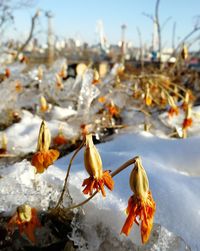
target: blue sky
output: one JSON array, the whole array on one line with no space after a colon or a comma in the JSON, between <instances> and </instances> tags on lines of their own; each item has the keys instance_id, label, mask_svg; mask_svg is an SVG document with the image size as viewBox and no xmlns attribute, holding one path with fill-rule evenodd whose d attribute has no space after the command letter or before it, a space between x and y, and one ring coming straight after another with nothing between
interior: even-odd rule
<instances>
[{"instance_id":1,"label":"blue sky","mask_svg":"<svg viewBox=\"0 0 200 251\"><path fill-rule=\"evenodd\" d=\"M143 41L149 45L151 43L153 26L152 21L142 14L144 12L150 14L154 14L155 0L82 0L36 0L35 8L25 9L16 12L15 30L13 30L11 26L8 33L10 37L25 37L29 30L30 24L30 16L34 13L35 9L40 8L44 10L51 10L54 15L53 24L54 32L60 37L74 37L90 43L94 43L98 40L95 31L96 24L98 20L102 20L104 25L105 34L108 41L112 43L117 43L120 39L121 30L120 28L122 24L127 24L126 38L134 44L138 46L137 26L141 30ZM200 0L161 0L160 7L160 17L161 25L168 17L172 17L163 30L163 44L167 46L171 46L173 22L176 22L176 42L185 36L193 27L195 20L195 16L200 15ZM46 18L41 18L39 26L42 34L38 34L38 38L43 38L47 28Z\"/></svg>"}]
</instances>

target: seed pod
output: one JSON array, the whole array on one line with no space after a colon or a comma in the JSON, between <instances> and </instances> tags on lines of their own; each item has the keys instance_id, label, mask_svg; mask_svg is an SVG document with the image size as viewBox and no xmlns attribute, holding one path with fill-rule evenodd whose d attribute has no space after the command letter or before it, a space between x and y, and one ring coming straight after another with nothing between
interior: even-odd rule
<instances>
[{"instance_id":1,"label":"seed pod","mask_svg":"<svg viewBox=\"0 0 200 251\"><path fill-rule=\"evenodd\" d=\"M42 121L40 128L38 139L37 151L48 151L49 149L49 148L51 141L51 136L50 131L47 126L45 122L46 121Z\"/></svg>"},{"instance_id":2,"label":"seed pod","mask_svg":"<svg viewBox=\"0 0 200 251\"><path fill-rule=\"evenodd\" d=\"M144 199L147 198L149 190L149 184L147 175L145 170L142 165L141 160L140 158L137 158L135 165L135 166L132 171L130 177L130 181L129 179L131 189L134 193L137 196Z\"/></svg>"},{"instance_id":3,"label":"seed pod","mask_svg":"<svg viewBox=\"0 0 200 251\"><path fill-rule=\"evenodd\" d=\"M61 78L58 74L54 75L56 76L56 86L57 88L62 90L64 87L63 83L62 82Z\"/></svg>"},{"instance_id":4,"label":"seed pod","mask_svg":"<svg viewBox=\"0 0 200 251\"><path fill-rule=\"evenodd\" d=\"M21 221L22 222L29 222L31 220L32 216L32 210L30 206L25 204L20 206L17 208L17 210L18 214Z\"/></svg>"},{"instance_id":5,"label":"seed pod","mask_svg":"<svg viewBox=\"0 0 200 251\"><path fill-rule=\"evenodd\" d=\"M94 70L93 83L94 84L100 83L99 82L100 77L98 72L95 68Z\"/></svg>"},{"instance_id":6,"label":"seed pod","mask_svg":"<svg viewBox=\"0 0 200 251\"><path fill-rule=\"evenodd\" d=\"M1 143L2 147L0 147L6 151L7 149L7 145L8 141L7 137L5 133L2 134L2 139Z\"/></svg>"},{"instance_id":7,"label":"seed pod","mask_svg":"<svg viewBox=\"0 0 200 251\"><path fill-rule=\"evenodd\" d=\"M90 176L94 177L96 179L101 179L103 175L102 162L100 155L97 149L93 143L92 136L92 134L88 134L87 136L86 134L86 145L84 155L84 161L85 167Z\"/></svg>"},{"instance_id":8,"label":"seed pod","mask_svg":"<svg viewBox=\"0 0 200 251\"><path fill-rule=\"evenodd\" d=\"M79 63L76 68L76 71L77 75L83 76L83 75L85 72L87 68L87 66L83 63Z\"/></svg>"},{"instance_id":9,"label":"seed pod","mask_svg":"<svg viewBox=\"0 0 200 251\"><path fill-rule=\"evenodd\" d=\"M67 76L67 65L65 61L64 64L63 64L59 73L59 76L62 78L66 78Z\"/></svg>"},{"instance_id":10,"label":"seed pod","mask_svg":"<svg viewBox=\"0 0 200 251\"><path fill-rule=\"evenodd\" d=\"M182 52L181 50L181 55L182 59L186 60L188 57L188 49L186 45L183 45Z\"/></svg>"},{"instance_id":11,"label":"seed pod","mask_svg":"<svg viewBox=\"0 0 200 251\"><path fill-rule=\"evenodd\" d=\"M48 104L44 96L41 96L40 99L40 111L42 112L46 112L48 109Z\"/></svg>"}]
</instances>

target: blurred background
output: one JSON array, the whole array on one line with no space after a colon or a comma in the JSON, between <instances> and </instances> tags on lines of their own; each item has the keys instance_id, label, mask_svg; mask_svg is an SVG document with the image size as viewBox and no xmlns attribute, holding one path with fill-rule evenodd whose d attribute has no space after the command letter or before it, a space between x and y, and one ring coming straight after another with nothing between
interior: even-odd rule
<instances>
[{"instance_id":1,"label":"blurred background","mask_svg":"<svg viewBox=\"0 0 200 251\"><path fill-rule=\"evenodd\" d=\"M142 57L144 61L161 59L163 61L168 61L169 59L183 43L187 43L188 49L193 53L199 52L200 46L200 2L197 0L185 1L161 0L150 0L134 1L130 0L106 1L107 0L97 1L87 0L67 1L61 0L57 1L39 0L1 0L0 5L0 18L1 50L4 51L8 48L13 49L12 53L22 51L27 55L31 52L35 54L43 54L50 47L51 53L56 55L65 53L68 59L73 61L82 58L88 58L87 52L94 60L107 58L116 61L122 53L125 60L137 60ZM172 57L171 61L176 60Z\"/></svg>"}]
</instances>

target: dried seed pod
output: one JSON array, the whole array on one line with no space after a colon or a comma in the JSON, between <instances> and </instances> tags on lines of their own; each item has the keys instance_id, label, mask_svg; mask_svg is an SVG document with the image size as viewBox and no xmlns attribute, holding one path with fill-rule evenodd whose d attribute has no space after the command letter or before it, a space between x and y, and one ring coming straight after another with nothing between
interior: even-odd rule
<instances>
[{"instance_id":1,"label":"dried seed pod","mask_svg":"<svg viewBox=\"0 0 200 251\"><path fill-rule=\"evenodd\" d=\"M40 111L42 112L46 112L47 111L49 107L48 108L48 104L44 96L41 96L40 99Z\"/></svg>"},{"instance_id":2,"label":"dried seed pod","mask_svg":"<svg viewBox=\"0 0 200 251\"><path fill-rule=\"evenodd\" d=\"M21 221L22 222L29 222L31 220L32 216L32 209L29 205L25 204L20 206L17 208L17 210L18 214Z\"/></svg>"},{"instance_id":3,"label":"dried seed pod","mask_svg":"<svg viewBox=\"0 0 200 251\"><path fill-rule=\"evenodd\" d=\"M88 134L87 136L86 134L86 145L84 155L84 161L85 167L90 176L94 177L96 179L101 179L103 175L102 162L100 155L98 151L93 142L92 138L92 134Z\"/></svg>"},{"instance_id":4,"label":"dried seed pod","mask_svg":"<svg viewBox=\"0 0 200 251\"><path fill-rule=\"evenodd\" d=\"M37 151L48 151L49 149L49 148L51 141L51 135L50 131L45 122L46 121L42 121L40 128L38 139Z\"/></svg>"},{"instance_id":5,"label":"dried seed pod","mask_svg":"<svg viewBox=\"0 0 200 251\"><path fill-rule=\"evenodd\" d=\"M132 171L130 175L130 179L129 181L131 189L134 193L134 194L140 198L144 198L144 199L148 196L149 188L149 184L147 175L145 170L142 165L141 159L139 158L138 157L135 163L135 166Z\"/></svg>"}]
</instances>

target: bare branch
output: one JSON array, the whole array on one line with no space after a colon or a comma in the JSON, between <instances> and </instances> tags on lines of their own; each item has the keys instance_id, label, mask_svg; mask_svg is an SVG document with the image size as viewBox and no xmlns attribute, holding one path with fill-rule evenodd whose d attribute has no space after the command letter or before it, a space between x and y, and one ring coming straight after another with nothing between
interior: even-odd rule
<instances>
[{"instance_id":1,"label":"bare branch","mask_svg":"<svg viewBox=\"0 0 200 251\"><path fill-rule=\"evenodd\" d=\"M164 28L167 24L172 18L171 16L167 18L161 26L161 27L162 32Z\"/></svg>"},{"instance_id":2,"label":"bare branch","mask_svg":"<svg viewBox=\"0 0 200 251\"><path fill-rule=\"evenodd\" d=\"M31 27L28 38L26 40L23 45L22 45L18 51L17 57L21 51L22 52L29 43L31 40L33 36L33 33L35 26L36 21L39 15L39 11L38 10L32 18L31 23Z\"/></svg>"},{"instance_id":3,"label":"bare branch","mask_svg":"<svg viewBox=\"0 0 200 251\"><path fill-rule=\"evenodd\" d=\"M151 15L144 12L142 12L143 15L150 19L154 22L154 17Z\"/></svg>"}]
</instances>

